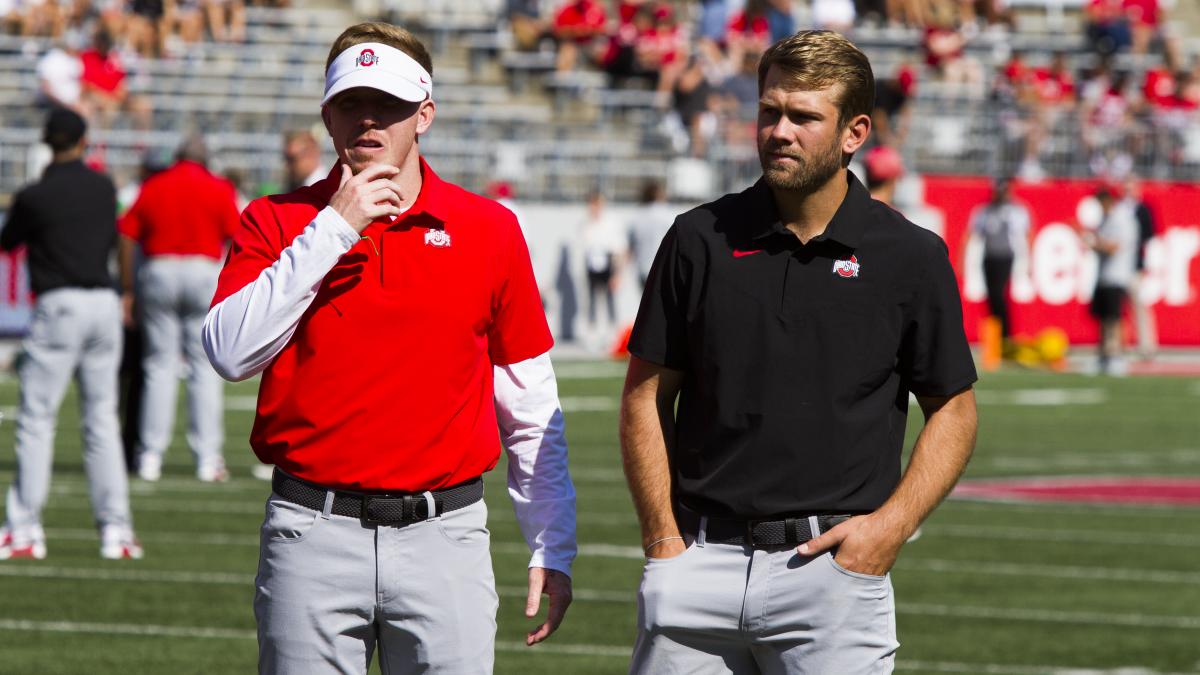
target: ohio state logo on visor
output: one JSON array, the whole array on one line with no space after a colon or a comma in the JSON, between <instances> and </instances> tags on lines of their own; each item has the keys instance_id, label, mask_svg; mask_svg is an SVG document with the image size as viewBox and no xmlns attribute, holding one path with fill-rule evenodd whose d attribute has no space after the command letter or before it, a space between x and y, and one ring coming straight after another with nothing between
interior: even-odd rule
<instances>
[{"instance_id":1,"label":"ohio state logo on visor","mask_svg":"<svg viewBox=\"0 0 1200 675\"><path fill-rule=\"evenodd\" d=\"M860 266L856 257L852 255L848 260L838 260L834 262L832 271L841 277L845 278L858 277L860 269Z\"/></svg>"},{"instance_id":2,"label":"ohio state logo on visor","mask_svg":"<svg viewBox=\"0 0 1200 675\"><path fill-rule=\"evenodd\" d=\"M375 53L372 49L368 48L362 50L362 51L356 60L356 65L363 67L368 67L376 64L379 60Z\"/></svg>"}]
</instances>

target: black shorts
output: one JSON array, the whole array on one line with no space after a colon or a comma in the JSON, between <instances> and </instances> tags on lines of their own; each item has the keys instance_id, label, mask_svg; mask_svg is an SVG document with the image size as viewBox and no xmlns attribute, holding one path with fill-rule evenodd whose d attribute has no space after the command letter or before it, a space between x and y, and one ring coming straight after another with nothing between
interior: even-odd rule
<instances>
[{"instance_id":1,"label":"black shorts","mask_svg":"<svg viewBox=\"0 0 1200 675\"><path fill-rule=\"evenodd\" d=\"M1127 292L1124 288L1109 286L1097 286L1094 293L1090 308L1091 314L1096 318L1102 321L1108 321L1120 319Z\"/></svg>"}]
</instances>

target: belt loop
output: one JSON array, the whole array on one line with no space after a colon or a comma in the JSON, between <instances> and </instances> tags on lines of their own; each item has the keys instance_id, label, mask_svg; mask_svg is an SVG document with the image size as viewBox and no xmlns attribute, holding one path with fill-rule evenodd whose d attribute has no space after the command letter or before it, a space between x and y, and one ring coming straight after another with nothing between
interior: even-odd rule
<instances>
[{"instance_id":1,"label":"belt loop","mask_svg":"<svg viewBox=\"0 0 1200 675\"><path fill-rule=\"evenodd\" d=\"M816 538L822 534L818 517L814 515L808 517L811 538Z\"/></svg>"},{"instance_id":2,"label":"belt loop","mask_svg":"<svg viewBox=\"0 0 1200 675\"><path fill-rule=\"evenodd\" d=\"M695 544L700 547L704 547L706 543L706 531L708 519L707 516L700 516L699 524Z\"/></svg>"},{"instance_id":3,"label":"belt loop","mask_svg":"<svg viewBox=\"0 0 1200 675\"><path fill-rule=\"evenodd\" d=\"M435 499L431 491L426 491L422 493L427 507L427 515L426 520L431 520L435 518L439 515L437 512Z\"/></svg>"},{"instance_id":4,"label":"belt loop","mask_svg":"<svg viewBox=\"0 0 1200 675\"><path fill-rule=\"evenodd\" d=\"M334 502L335 496L335 492L332 490L327 490L325 497L325 501L322 513L322 518L328 520L330 516Z\"/></svg>"}]
</instances>

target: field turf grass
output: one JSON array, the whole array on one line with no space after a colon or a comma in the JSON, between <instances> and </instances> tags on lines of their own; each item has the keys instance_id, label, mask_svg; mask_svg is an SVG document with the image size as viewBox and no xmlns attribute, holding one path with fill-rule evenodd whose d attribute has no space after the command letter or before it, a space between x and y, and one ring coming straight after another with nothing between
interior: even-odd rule
<instances>
[{"instance_id":1,"label":"field turf grass","mask_svg":"<svg viewBox=\"0 0 1200 675\"><path fill-rule=\"evenodd\" d=\"M1200 672L1200 509L1155 506L1007 504L949 500L927 521L920 539L906 547L893 575L898 601L899 673L1139 675ZM198 484L180 426L159 484L130 483L137 530L147 552L144 561L101 561L81 463L77 404L71 393L61 413L52 497L45 515L50 556L44 561L0 561L0 674L253 673L256 654L252 600L260 519L268 485L249 476L253 458L246 446L256 382L228 386L227 457L234 479L223 485ZM504 489L503 464L488 477L494 564L501 597L496 672L565 675L624 672L634 635L635 595L641 568L637 527L620 469L615 408L624 367L619 363L559 363L574 477L578 491L580 555L574 573L576 599L562 628L547 644L525 649L522 636L533 623L522 615L527 554ZM978 384L982 433L966 479L1066 475L1200 477L1200 380L1182 378L1105 378L1010 371L987 376ZM16 381L9 377L0 382L0 483L12 480ZM920 424L915 405L910 418L910 442Z\"/></svg>"}]
</instances>

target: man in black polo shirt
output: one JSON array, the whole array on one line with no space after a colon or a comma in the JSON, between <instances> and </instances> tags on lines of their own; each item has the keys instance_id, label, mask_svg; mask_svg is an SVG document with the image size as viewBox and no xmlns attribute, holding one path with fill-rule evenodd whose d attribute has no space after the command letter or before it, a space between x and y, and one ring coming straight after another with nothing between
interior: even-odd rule
<instances>
[{"instance_id":1,"label":"man in black polo shirt","mask_svg":"<svg viewBox=\"0 0 1200 675\"><path fill-rule=\"evenodd\" d=\"M764 54L759 69L758 145L764 178L752 187L679 216L657 254L630 342L631 361L623 398L621 428L624 465L641 524L647 560L639 596L639 631L631 673L801 673L818 675L890 672L897 644L890 571L904 542L954 485L972 452L977 424L972 384L977 377L963 331L957 284L943 242L877 201L845 168L869 135L874 80L866 57L837 33L810 30L780 41ZM927 420L901 478L901 453L910 392L915 394Z\"/></svg>"},{"instance_id":2,"label":"man in black polo shirt","mask_svg":"<svg viewBox=\"0 0 1200 675\"><path fill-rule=\"evenodd\" d=\"M116 243L116 195L112 180L84 166L86 123L76 112L57 108L48 117L44 136L54 155L40 182L23 189L15 198L0 237L0 248L7 251L26 246L32 288L37 297L32 320L19 360L20 404L15 433L17 475L7 494L4 525L0 530L0 558L44 558L47 552L40 514L48 498L57 413L72 377L78 381L84 442L84 461L96 524L100 528L101 556L108 559L141 558L143 552L132 531L127 479L117 413L117 374L122 348L122 307L107 265Z\"/></svg>"}]
</instances>

